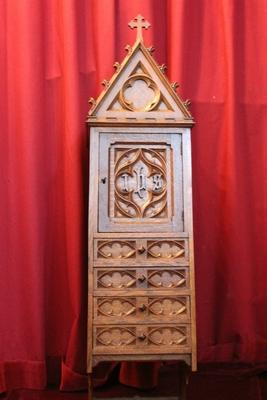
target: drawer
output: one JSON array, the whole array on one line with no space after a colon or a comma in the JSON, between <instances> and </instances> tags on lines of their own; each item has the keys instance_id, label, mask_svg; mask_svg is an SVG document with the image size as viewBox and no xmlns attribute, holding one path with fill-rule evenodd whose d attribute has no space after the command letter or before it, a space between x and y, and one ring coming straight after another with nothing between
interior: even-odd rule
<instances>
[{"instance_id":1,"label":"drawer","mask_svg":"<svg viewBox=\"0 0 267 400\"><path fill-rule=\"evenodd\" d=\"M128 290L145 290L149 289L153 290L157 290L161 289L165 291L176 289L189 289L189 273L188 268L184 267L178 268L128 268L124 269L120 268L94 268L94 289L97 290L113 291Z\"/></svg>"},{"instance_id":2,"label":"drawer","mask_svg":"<svg viewBox=\"0 0 267 400\"><path fill-rule=\"evenodd\" d=\"M173 323L190 321L190 296L152 296L140 296L136 297L130 296L119 296L97 297L94 298L94 322L107 324L114 323L139 323L164 322Z\"/></svg>"},{"instance_id":3,"label":"drawer","mask_svg":"<svg viewBox=\"0 0 267 400\"><path fill-rule=\"evenodd\" d=\"M156 325L151 324L146 326L130 325L96 325L93 329L93 354L149 354L154 353L158 354L163 353L186 353L190 351L191 347L191 338L190 325L184 324L168 324Z\"/></svg>"},{"instance_id":4,"label":"drawer","mask_svg":"<svg viewBox=\"0 0 267 400\"><path fill-rule=\"evenodd\" d=\"M156 263L163 263L167 264L174 263L184 263L188 262L188 240L184 238L166 238L162 239L158 238L124 239L94 239L94 261L103 264L112 264L116 263L118 266L118 262L125 264L125 263L142 262L151 264Z\"/></svg>"}]
</instances>

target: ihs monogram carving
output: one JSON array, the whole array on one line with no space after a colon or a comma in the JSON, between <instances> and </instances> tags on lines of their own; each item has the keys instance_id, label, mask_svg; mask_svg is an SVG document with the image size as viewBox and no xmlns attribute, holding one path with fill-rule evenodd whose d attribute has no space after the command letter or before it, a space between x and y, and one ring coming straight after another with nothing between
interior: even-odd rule
<instances>
[{"instance_id":1,"label":"ihs monogram carving","mask_svg":"<svg viewBox=\"0 0 267 400\"><path fill-rule=\"evenodd\" d=\"M147 149L149 148L137 148L124 150L116 149L115 176L115 217L144 218L162 217L166 216L167 197L166 176L166 157L165 150Z\"/></svg>"}]
</instances>

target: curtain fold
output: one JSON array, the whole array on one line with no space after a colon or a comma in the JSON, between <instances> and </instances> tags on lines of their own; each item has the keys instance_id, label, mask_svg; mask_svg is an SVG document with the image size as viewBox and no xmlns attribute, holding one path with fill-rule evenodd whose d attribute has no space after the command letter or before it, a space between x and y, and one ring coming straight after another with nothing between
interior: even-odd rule
<instances>
[{"instance_id":1,"label":"curtain fold","mask_svg":"<svg viewBox=\"0 0 267 400\"><path fill-rule=\"evenodd\" d=\"M125 45L134 43L136 33L127 27L128 22L140 12L153 26L144 32L145 44L156 46L155 57L159 64L166 63L169 80L180 82L179 95L192 101L191 111L196 121L192 134L195 248L197 300L198 361L263 362L267 360L267 275L266 270L267 248L267 90L267 8L264 0L141 0L127 2L123 0L7 0L0 3L1 22L0 27L0 149L2 166L0 172L1 197L0 252L0 392L18 387L43 388L47 382L47 357L61 359L61 390L86 388L87 254L88 139L85 124L89 98L101 92L100 82L113 76L113 62L123 60ZM120 375L121 382L131 385L144 385L134 364L123 364ZM158 366L154 363L144 384L154 385Z\"/></svg>"}]
</instances>

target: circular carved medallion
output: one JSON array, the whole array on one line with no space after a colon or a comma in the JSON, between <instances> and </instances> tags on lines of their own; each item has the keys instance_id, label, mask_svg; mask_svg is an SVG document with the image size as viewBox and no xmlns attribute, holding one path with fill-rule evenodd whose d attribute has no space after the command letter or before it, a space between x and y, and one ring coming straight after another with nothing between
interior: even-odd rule
<instances>
[{"instance_id":1,"label":"circular carved medallion","mask_svg":"<svg viewBox=\"0 0 267 400\"><path fill-rule=\"evenodd\" d=\"M138 111L144 112L151 111L158 105L160 98L160 92L157 86L153 80L148 76L144 74L135 74L128 78L125 82L120 92L120 101L123 107L131 111Z\"/></svg>"}]
</instances>

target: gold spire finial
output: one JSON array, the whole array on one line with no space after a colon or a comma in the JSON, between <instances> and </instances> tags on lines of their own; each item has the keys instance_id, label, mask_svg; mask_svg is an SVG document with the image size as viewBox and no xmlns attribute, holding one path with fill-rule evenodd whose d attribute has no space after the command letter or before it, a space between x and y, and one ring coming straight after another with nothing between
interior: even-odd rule
<instances>
[{"instance_id":1,"label":"gold spire finial","mask_svg":"<svg viewBox=\"0 0 267 400\"><path fill-rule=\"evenodd\" d=\"M151 26L149 22L145 20L145 19L142 15L138 14L134 19L129 22L128 26L132 29L137 28L137 35L136 40L138 40L143 41L142 30L142 28L147 29Z\"/></svg>"}]
</instances>

